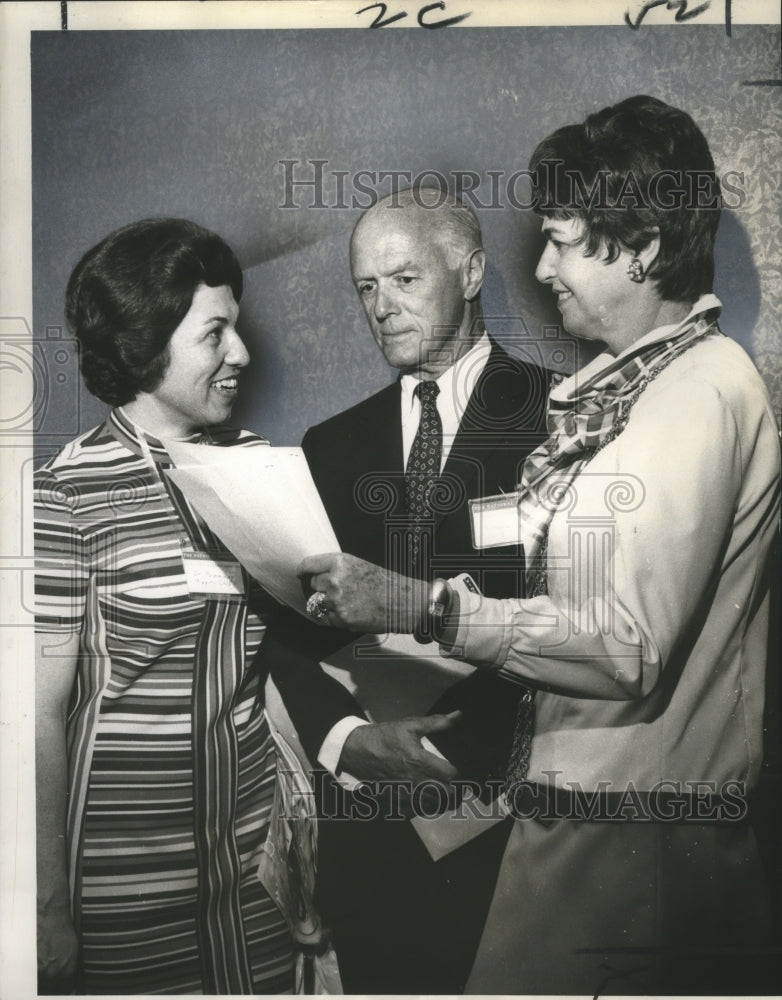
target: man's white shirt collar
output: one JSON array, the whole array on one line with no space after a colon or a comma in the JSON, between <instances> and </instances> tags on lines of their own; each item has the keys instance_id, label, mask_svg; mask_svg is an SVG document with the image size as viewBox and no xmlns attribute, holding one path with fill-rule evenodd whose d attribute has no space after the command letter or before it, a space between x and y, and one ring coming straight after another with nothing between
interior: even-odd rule
<instances>
[{"instance_id":1,"label":"man's white shirt collar","mask_svg":"<svg viewBox=\"0 0 782 1000\"><path fill-rule=\"evenodd\" d=\"M476 384L488 360L491 350L491 344L488 334L484 332L479 341L436 380L440 391L436 401L443 428L441 471L446 461L463 415ZM420 419L420 403L413 391L420 380L409 374L401 377L401 412L404 464L406 465Z\"/></svg>"}]
</instances>

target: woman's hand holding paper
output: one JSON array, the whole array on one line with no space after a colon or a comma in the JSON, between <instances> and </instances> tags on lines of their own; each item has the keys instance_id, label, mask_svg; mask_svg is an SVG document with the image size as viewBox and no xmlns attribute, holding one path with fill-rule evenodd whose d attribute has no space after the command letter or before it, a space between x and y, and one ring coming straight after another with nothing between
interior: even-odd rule
<instances>
[{"instance_id":1,"label":"woman's hand holding paper","mask_svg":"<svg viewBox=\"0 0 782 1000\"><path fill-rule=\"evenodd\" d=\"M298 565L297 574L302 581L306 592L320 592L324 594L323 608L327 613L322 619L325 623L359 632L383 633L387 632L412 633L421 621L427 606L428 586L425 582L405 577L345 553L331 553L306 558Z\"/></svg>"}]
</instances>

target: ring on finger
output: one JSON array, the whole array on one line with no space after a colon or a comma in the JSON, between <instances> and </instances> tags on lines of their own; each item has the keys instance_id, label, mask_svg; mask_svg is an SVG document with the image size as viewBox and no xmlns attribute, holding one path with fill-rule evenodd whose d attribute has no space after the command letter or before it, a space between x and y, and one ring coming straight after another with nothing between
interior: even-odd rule
<instances>
[{"instance_id":1,"label":"ring on finger","mask_svg":"<svg viewBox=\"0 0 782 1000\"><path fill-rule=\"evenodd\" d=\"M325 607L326 597L326 593L319 591L315 591L308 599L306 605L306 611L308 615L317 621L321 621L329 614L329 609Z\"/></svg>"}]
</instances>

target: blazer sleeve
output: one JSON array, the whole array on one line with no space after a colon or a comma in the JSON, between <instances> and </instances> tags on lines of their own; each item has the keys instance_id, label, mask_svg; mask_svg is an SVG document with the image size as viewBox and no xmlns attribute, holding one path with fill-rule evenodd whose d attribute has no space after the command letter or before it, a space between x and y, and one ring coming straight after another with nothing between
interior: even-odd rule
<instances>
[{"instance_id":1,"label":"blazer sleeve","mask_svg":"<svg viewBox=\"0 0 782 1000\"><path fill-rule=\"evenodd\" d=\"M739 508L742 488L746 489L742 455L750 433L739 433L734 413L717 388L693 378L686 380L660 379L636 405L626 429L602 454L614 474L629 473L642 485L642 506L630 505L613 513L614 535L608 576L564 575L560 592L523 601L481 599L479 611L462 627L454 645L460 657L478 665L499 668L502 674L573 697L630 700L645 698L654 689L673 653L695 642L715 594L730 545L737 551L741 543L731 535L739 524L760 552L769 521L776 517L776 471L769 457L752 509L747 501ZM593 481L584 473L580 487L583 510L592 496L603 497L605 489L591 466ZM587 520L568 527L574 551L586 551L586 538L593 525ZM743 614L752 597L737 586L725 615ZM722 652L714 650L715 665Z\"/></svg>"},{"instance_id":2,"label":"blazer sleeve","mask_svg":"<svg viewBox=\"0 0 782 1000\"><path fill-rule=\"evenodd\" d=\"M305 433L301 443L301 446L310 469L314 481L317 488L321 493L324 475L324 471L319 460L319 456L323 455L326 451L318 442L318 428L309 428Z\"/></svg>"},{"instance_id":3,"label":"blazer sleeve","mask_svg":"<svg viewBox=\"0 0 782 1000\"><path fill-rule=\"evenodd\" d=\"M339 720L348 716L366 717L363 709L343 685L324 670L320 662L346 644L355 640L355 635L343 630L326 628L310 623L297 613L276 603L270 608L268 599L264 610L271 611L271 623L251 668L263 678L272 677L310 761L315 762L325 737Z\"/></svg>"}]
</instances>

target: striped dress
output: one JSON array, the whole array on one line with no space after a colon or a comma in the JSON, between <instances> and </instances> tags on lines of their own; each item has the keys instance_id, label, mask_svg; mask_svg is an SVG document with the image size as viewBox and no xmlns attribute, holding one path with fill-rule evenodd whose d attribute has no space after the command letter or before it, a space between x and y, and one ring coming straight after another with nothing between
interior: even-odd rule
<instances>
[{"instance_id":1,"label":"striped dress","mask_svg":"<svg viewBox=\"0 0 782 1000\"><path fill-rule=\"evenodd\" d=\"M266 630L262 615L252 610L251 582L244 576L245 595L198 596L189 594L181 555L183 547L227 554L161 472L170 462L161 444L147 435L144 449L137 428L117 409L97 428L72 442L36 473L36 627L41 633L80 634L80 654L66 729L69 771L67 845L74 919L82 948L80 991L88 993L176 993L233 994L290 992L293 987L293 951L289 926L255 874L267 833L276 780L275 750L263 708L263 683L247 670ZM219 431L213 443L243 446L260 441L245 432Z\"/></svg>"}]
</instances>

